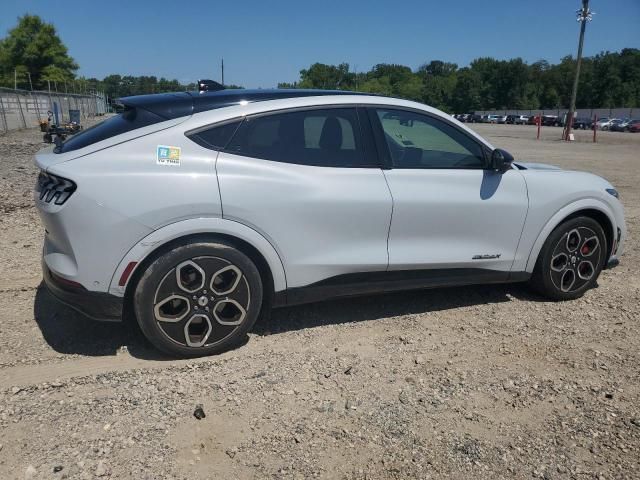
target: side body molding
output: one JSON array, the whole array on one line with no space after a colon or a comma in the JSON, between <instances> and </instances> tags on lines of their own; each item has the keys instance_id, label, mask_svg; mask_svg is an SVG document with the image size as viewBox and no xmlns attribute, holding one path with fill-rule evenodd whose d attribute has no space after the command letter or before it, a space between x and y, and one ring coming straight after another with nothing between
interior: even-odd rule
<instances>
[{"instance_id":1,"label":"side body molding","mask_svg":"<svg viewBox=\"0 0 640 480\"><path fill-rule=\"evenodd\" d=\"M529 239L531 240L521 242L519 248L522 253L517 258L512 269L514 271L522 271L533 272L538 256L546 239L553 230L567 217L576 212L583 210L596 210L601 212L606 215L615 231L618 223L610 207L598 198L583 198L564 206L557 211L544 223L534 219L528 220L522 236L522 240ZM532 230L539 227L539 233L536 237ZM540 226L532 224L539 222Z\"/></svg>"},{"instance_id":2,"label":"side body molding","mask_svg":"<svg viewBox=\"0 0 640 480\"><path fill-rule=\"evenodd\" d=\"M119 286L118 284L124 270L130 262L138 262L138 265L152 252L164 244L178 238L194 234L222 234L232 236L242 240L250 244L261 253L269 266L273 279L275 292L286 290L286 277L282 262L274 247L259 233L247 226L238 222L216 217L209 218L196 218L179 221L165 226L149 234L129 250L116 269L110 283L109 292L117 296L124 296L126 286Z\"/></svg>"}]
</instances>

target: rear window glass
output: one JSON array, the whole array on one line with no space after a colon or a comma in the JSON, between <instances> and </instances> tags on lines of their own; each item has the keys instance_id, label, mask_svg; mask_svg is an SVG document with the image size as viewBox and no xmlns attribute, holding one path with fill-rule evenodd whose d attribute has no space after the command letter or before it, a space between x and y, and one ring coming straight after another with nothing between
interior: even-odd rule
<instances>
[{"instance_id":1,"label":"rear window glass","mask_svg":"<svg viewBox=\"0 0 640 480\"><path fill-rule=\"evenodd\" d=\"M60 146L53 151L56 153L64 153L80 149L90 145L126 132L164 121L165 119L155 114L143 109L137 108L131 108L92 127L82 131L77 134L70 137Z\"/></svg>"}]
</instances>

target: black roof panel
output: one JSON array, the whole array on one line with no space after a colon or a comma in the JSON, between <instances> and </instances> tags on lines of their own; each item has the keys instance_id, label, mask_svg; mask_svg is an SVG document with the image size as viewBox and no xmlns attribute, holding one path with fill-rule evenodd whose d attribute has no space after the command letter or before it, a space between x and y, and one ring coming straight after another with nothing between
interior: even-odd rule
<instances>
[{"instance_id":1,"label":"black roof panel","mask_svg":"<svg viewBox=\"0 0 640 480\"><path fill-rule=\"evenodd\" d=\"M337 90L289 89L226 89L218 91L183 92L143 95L126 97L119 99L119 103L129 108L141 108L167 119L176 118L214 109L235 105L243 101L254 102L279 99L315 96L340 95L367 95L367 93Z\"/></svg>"}]
</instances>

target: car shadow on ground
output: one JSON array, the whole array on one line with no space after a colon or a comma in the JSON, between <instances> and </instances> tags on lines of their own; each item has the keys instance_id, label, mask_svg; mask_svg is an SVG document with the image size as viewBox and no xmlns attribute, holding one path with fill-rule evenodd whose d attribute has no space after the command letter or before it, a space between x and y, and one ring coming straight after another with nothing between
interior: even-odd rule
<instances>
[{"instance_id":1,"label":"car shadow on ground","mask_svg":"<svg viewBox=\"0 0 640 480\"><path fill-rule=\"evenodd\" d=\"M516 284L431 289L348 298L343 298L316 303L275 309L265 318L259 319L251 333L264 336L328 325L368 321L411 314L417 314L445 310L474 305L493 304L511 301L510 297L530 301L546 301L541 297L533 294L524 286ZM62 304L49 293L42 283L36 291L34 306L34 317L47 343L58 353L91 356L112 356L125 347L134 358L152 360L173 360L158 351L146 341L134 319L127 316L124 322L100 322L94 321Z\"/></svg>"},{"instance_id":2,"label":"car shadow on ground","mask_svg":"<svg viewBox=\"0 0 640 480\"><path fill-rule=\"evenodd\" d=\"M513 298L526 301L548 301L521 284L498 284L416 290L356 297L346 297L309 304L274 309L270 317L262 320L254 326L253 333L260 335L268 335L316 327L330 324L335 325L344 323L368 321L413 314L417 314L447 310L468 306L509 302Z\"/></svg>"},{"instance_id":3,"label":"car shadow on ground","mask_svg":"<svg viewBox=\"0 0 640 480\"><path fill-rule=\"evenodd\" d=\"M121 349L126 348L132 356L143 359L156 360L170 359L151 346L146 340L134 320L127 319L123 322L101 322L93 320L59 302L47 289L42 282L36 292L33 310L35 320L39 327L45 340L56 352L64 354L76 354L88 356L109 356L116 355Z\"/></svg>"}]
</instances>

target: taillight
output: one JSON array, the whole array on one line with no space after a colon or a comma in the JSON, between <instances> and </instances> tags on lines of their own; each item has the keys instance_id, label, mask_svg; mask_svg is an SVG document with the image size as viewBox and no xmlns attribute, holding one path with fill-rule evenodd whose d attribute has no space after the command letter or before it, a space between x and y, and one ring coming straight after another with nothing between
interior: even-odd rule
<instances>
[{"instance_id":1,"label":"taillight","mask_svg":"<svg viewBox=\"0 0 640 480\"><path fill-rule=\"evenodd\" d=\"M36 188L36 190L39 194L40 200L49 203L53 203L57 205L61 205L65 203L71 195L76 189L76 185L73 181L42 171L41 171L38 177Z\"/></svg>"}]
</instances>

